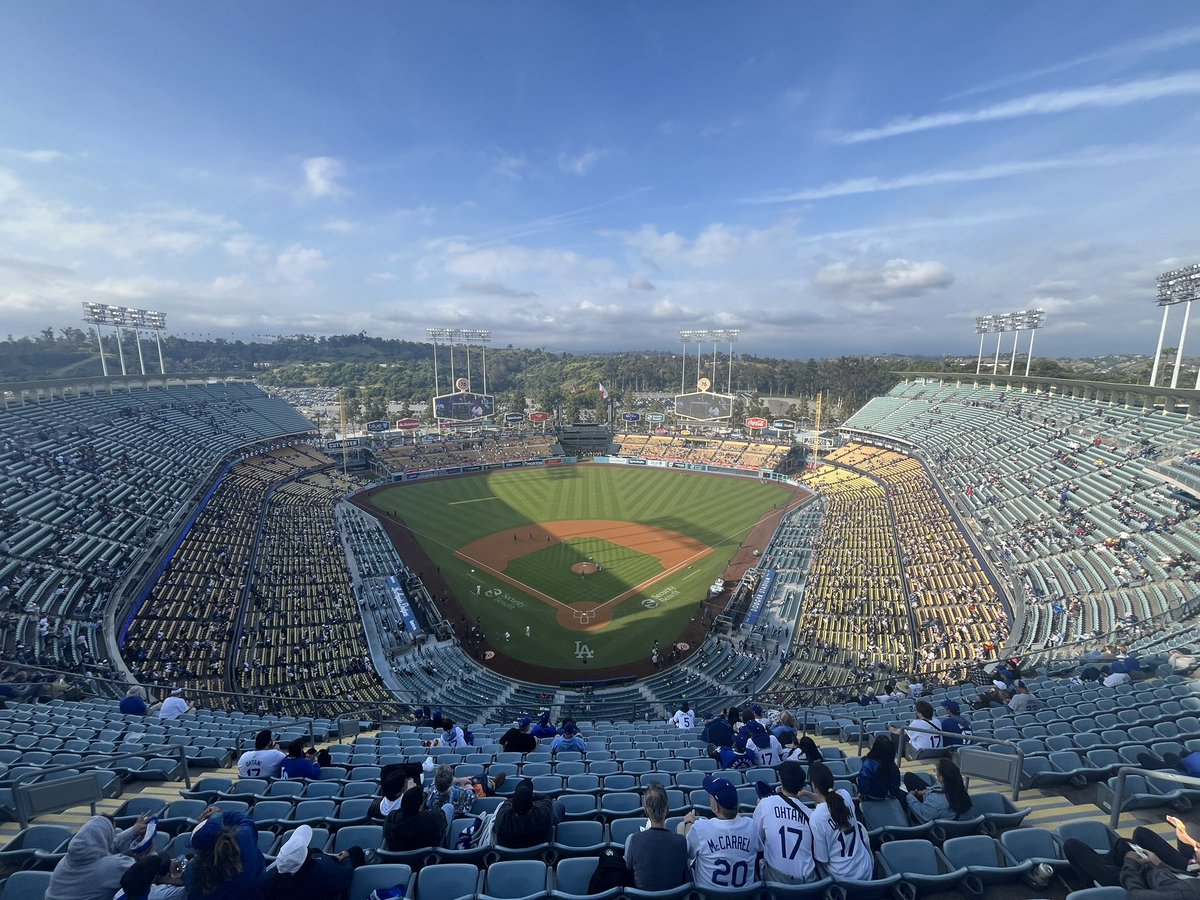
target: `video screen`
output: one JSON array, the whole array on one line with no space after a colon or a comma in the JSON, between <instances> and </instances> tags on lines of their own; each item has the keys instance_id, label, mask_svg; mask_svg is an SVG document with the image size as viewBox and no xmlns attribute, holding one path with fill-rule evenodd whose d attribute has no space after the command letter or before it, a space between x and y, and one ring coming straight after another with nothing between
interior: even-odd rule
<instances>
[{"instance_id":1,"label":"video screen","mask_svg":"<svg viewBox=\"0 0 1200 900\"><path fill-rule=\"evenodd\" d=\"M698 392L675 396L675 412L678 417L694 420L714 420L727 419L732 417L733 395L725 395L708 392Z\"/></svg>"},{"instance_id":2,"label":"video screen","mask_svg":"<svg viewBox=\"0 0 1200 900\"><path fill-rule=\"evenodd\" d=\"M465 392L438 396L433 398L435 415L439 420L468 421L489 417L494 414L494 396L490 395Z\"/></svg>"}]
</instances>

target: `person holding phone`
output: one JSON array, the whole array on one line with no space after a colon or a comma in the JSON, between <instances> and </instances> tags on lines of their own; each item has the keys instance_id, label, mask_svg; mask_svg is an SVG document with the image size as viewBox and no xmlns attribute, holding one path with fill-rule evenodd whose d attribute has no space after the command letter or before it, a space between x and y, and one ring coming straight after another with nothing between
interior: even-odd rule
<instances>
[{"instance_id":1,"label":"person holding phone","mask_svg":"<svg viewBox=\"0 0 1200 900\"><path fill-rule=\"evenodd\" d=\"M1189 835L1183 823L1175 817L1167 817L1167 821L1175 827L1179 847L1174 847L1150 829L1140 826L1134 830L1132 842L1123 838L1117 841L1112 850L1105 854L1098 853L1081 840L1070 838L1064 844L1064 855L1083 880L1105 886L1120 886L1128 890L1130 900L1200 900L1200 878L1191 877L1197 871L1196 854L1199 842Z\"/></svg>"}]
</instances>

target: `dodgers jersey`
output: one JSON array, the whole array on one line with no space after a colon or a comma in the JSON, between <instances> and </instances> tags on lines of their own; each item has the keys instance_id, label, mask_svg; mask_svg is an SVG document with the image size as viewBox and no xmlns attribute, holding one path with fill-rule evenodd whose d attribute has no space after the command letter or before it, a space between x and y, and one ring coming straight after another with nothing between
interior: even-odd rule
<instances>
[{"instance_id":1,"label":"dodgers jersey","mask_svg":"<svg viewBox=\"0 0 1200 900\"><path fill-rule=\"evenodd\" d=\"M851 822L847 831L843 832L836 827L830 818L827 805L823 803L817 805L810 819L813 832L814 855L828 873L842 878L868 880L873 877L874 861L866 831L854 816L852 799L845 790L837 790L850 810Z\"/></svg>"},{"instance_id":2,"label":"dodgers jersey","mask_svg":"<svg viewBox=\"0 0 1200 900\"><path fill-rule=\"evenodd\" d=\"M731 820L713 818L697 819L687 835L687 846L695 882L698 887L741 888L758 880L755 865L761 844L754 820L748 817L739 816Z\"/></svg>"},{"instance_id":3,"label":"dodgers jersey","mask_svg":"<svg viewBox=\"0 0 1200 900\"><path fill-rule=\"evenodd\" d=\"M806 881L815 870L813 829L810 822L812 811L793 798L794 807L779 794L761 800L756 807L753 818L761 840L764 861L773 871L798 881Z\"/></svg>"}]
</instances>

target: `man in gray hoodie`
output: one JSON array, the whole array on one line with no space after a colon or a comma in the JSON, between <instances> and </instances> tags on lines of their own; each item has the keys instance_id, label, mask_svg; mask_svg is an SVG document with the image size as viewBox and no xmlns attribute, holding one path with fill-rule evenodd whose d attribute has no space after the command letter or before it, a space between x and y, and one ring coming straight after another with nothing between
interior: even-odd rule
<instances>
[{"instance_id":1,"label":"man in gray hoodie","mask_svg":"<svg viewBox=\"0 0 1200 900\"><path fill-rule=\"evenodd\" d=\"M134 858L126 853L146 831L148 818L143 816L129 829L118 832L111 819L103 816L92 816L68 842L66 855L54 868L44 900L110 900L119 888L122 875L135 862Z\"/></svg>"}]
</instances>

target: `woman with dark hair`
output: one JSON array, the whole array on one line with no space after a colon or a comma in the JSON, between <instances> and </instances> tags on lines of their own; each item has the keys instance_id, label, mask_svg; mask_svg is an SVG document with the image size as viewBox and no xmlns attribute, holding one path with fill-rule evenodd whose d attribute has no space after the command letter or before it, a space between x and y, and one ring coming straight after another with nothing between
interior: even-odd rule
<instances>
[{"instance_id":1,"label":"woman with dark hair","mask_svg":"<svg viewBox=\"0 0 1200 900\"><path fill-rule=\"evenodd\" d=\"M896 744L888 735L879 735L864 759L857 777L858 790L861 798L871 800L881 800L900 797L901 775L895 762Z\"/></svg>"},{"instance_id":2,"label":"woman with dark hair","mask_svg":"<svg viewBox=\"0 0 1200 900\"><path fill-rule=\"evenodd\" d=\"M957 765L947 758L941 758L937 766L937 784L931 787L913 773L905 773L904 782L907 791L907 804L914 817L920 822L928 822L938 819L957 819L969 811L972 803Z\"/></svg>"},{"instance_id":3,"label":"woman with dark hair","mask_svg":"<svg viewBox=\"0 0 1200 900\"><path fill-rule=\"evenodd\" d=\"M822 761L823 757L815 742L811 736L806 735L798 741L798 748L803 754L807 762L810 763Z\"/></svg>"},{"instance_id":4,"label":"woman with dark hair","mask_svg":"<svg viewBox=\"0 0 1200 900\"><path fill-rule=\"evenodd\" d=\"M210 807L192 834L192 848L197 851L183 873L188 900L254 900L258 897L265 870L265 862L257 844L257 830L253 820L240 813Z\"/></svg>"},{"instance_id":5,"label":"woman with dark hair","mask_svg":"<svg viewBox=\"0 0 1200 900\"><path fill-rule=\"evenodd\" d=\"M803 792L817 802L810 819L813 838L813 856L823 873L845 879L868 880L873 877L874 865L869 839L863 826L855 818L852 799L846 791L834 789L835 781L832 773L824 762L814 762L809 769L808 776L812 791Z\"/></svg>"}]
</instances>

